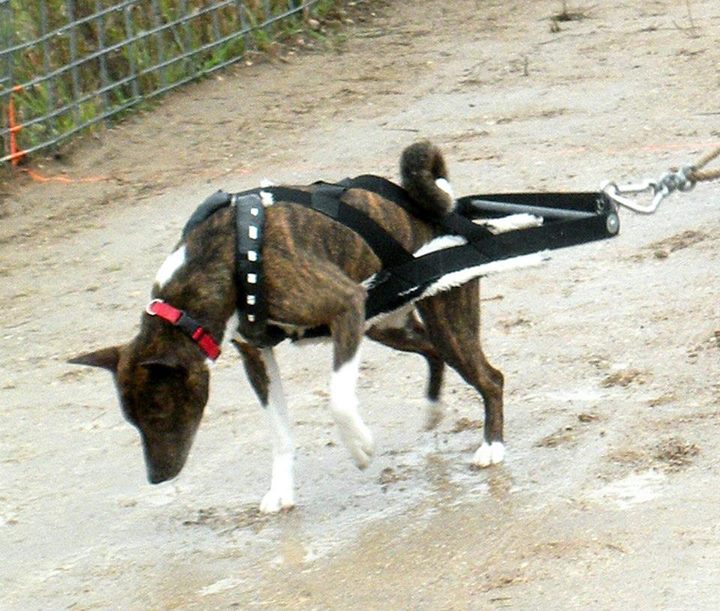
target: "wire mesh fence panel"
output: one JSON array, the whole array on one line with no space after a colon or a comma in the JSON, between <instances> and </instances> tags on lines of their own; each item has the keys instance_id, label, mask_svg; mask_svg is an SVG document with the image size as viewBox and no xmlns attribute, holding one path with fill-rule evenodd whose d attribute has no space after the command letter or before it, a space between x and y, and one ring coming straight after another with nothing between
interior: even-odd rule
<instances>
[{"instance_id":1,"label":"wire mesh fence panel","mask_svg":"<svg viewBox=\"0 0 720 611\"><path fill-rule=\"evenodd\" d=\"M333 4L327 0L42 0L30 3L23 0L0 0L0 164L13 163L38 150L51 148L80 131L99 122L108 121L137 104L239 60L255 45L263 45L281 28L290 31L300 25L302 19L321 4Z\"/></svg>"}]
</instances>

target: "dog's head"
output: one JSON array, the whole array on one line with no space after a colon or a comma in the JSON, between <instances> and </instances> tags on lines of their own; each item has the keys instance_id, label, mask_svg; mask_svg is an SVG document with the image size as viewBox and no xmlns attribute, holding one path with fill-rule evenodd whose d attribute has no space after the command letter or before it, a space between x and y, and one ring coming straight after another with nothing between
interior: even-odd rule
<instances>
[{"instance_id":1,"label":"dog's head","mask_svg":"<svg viewBox=\"0 0 720 611\"><path fill-rule=\"evenodd\" d=\"M143 348L137 339L128 345L111 347L80 355L71 359L71 363L104 368L113 373L123 412L127 420L139 430L143 446L149 483L157 484L175 477L184 466L202 416L209 392L209 371L203 360L190 352L186 353L182 349L174 351L160 351Z\"/></svg>"}]
</instances>

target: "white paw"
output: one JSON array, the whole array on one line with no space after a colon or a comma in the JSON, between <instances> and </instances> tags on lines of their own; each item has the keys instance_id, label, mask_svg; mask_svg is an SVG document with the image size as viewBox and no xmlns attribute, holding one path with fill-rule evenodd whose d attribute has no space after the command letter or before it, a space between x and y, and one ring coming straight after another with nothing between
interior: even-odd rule
<instances>
[{"instance_id":1,"label":"white paw","mask_svg":"<svg viewBox=\"0 0 720 611\"><path fill-rule=\"evenodd\" d=\"M436 428L443 418L444 414L444 410L442 404L438 401L428 401L425 414L424 429L426 431L430 431Z\"/></svg>"},{"instance_id":2,"label":"white paw","mask_svg":"<svg viewBox=\"0 0 720 611\"><path fill-rule=\"evenodd\" d=\"M485 467L502 462L504 458L505 449L504 443L496 441L489 444L485 441L475 453L473 459L473 464L479 467Z\"/></svg>"},{"instance_id":3,"label":"white paw","mask_svg":"<svg viewBox=\"0 0 720 611\"><path fill-rule=\"evenodd\" d=\"M339 428L341 437L344 444L350 453L356 465L359 469L363 469L367 468L374 453L375 447L373 437L371 432L365 424L361 422L357 422L352 425L346 424L341 424Z\"/></svg>"},{"instance_id":4,"label":"white paw","mask_svg":"<svg viewBox=\"0 0 720 611\"><path fill-rule=\"evenodd\" d=\"M295 504L293 490L279 491L272 489L265 494L260 504L260 513L276 513L284 509L291 509Z\"/></svg>"}]
</instances>

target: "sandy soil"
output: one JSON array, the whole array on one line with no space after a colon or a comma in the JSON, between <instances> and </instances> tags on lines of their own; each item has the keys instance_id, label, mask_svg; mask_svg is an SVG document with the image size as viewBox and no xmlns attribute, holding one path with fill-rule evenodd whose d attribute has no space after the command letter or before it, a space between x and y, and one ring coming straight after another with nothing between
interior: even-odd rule
<instances>
[{"instance_id":1,"label":"sandy soil","mask_svg":"<svg viewBox=\"0 0 720 611\"><path fill-rule=\"evenodd\" d=\"M49 161L35 169L55 181L6 183L0 223L0 399L4 416L0 433L0 608L4 609L411 608L415 609L594 608L717 609L720 595L720 184L708 184L669 199L652 218L623 213L620 237L555 253L545 267L487 278L482 287L485 352L506 373L506 464L478 472L468 466L480 438L478 397L452 375L445 388L446 419L434 433L422 432L423 361L367 343L360 385L364 413L377 438L378 455L368 471L358 472L337 440L327 405L328 349L283 347L279 353L299 445L297 509L285 515L262 517L256 508L269 480L270 443L257 404L230 349L215 369L211 400L188 464L178 480L154 488L146 483L137 433L122 420L109 375L64 364L75 353L131 337L155 274L191 210L211 191L255 187L263 177L297 183L375 171L394 179L400 149L422 136L444 147L458 194L533 189L594 190L603 181L656 177L719 144L720 4L711 0L684 1L570 2L576 18L550 27L560 1L429 1L374 4L376 16L352 26L341 48L236 69L167 98L161 106L83 142L61 162Z\"/></svg>"}]
</instances>

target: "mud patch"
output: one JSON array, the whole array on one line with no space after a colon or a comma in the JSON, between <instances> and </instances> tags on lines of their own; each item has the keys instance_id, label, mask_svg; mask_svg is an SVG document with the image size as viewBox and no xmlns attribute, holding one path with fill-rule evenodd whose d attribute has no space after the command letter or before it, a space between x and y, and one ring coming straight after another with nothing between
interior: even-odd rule
<instances>
[{"instance_id":1,"label":"mud patch","mask_svg":"<svg viewBox=\"0 0 720 611\"><path fill-rule=\"evenodd\" d=\"M271 514L262 514L256 506L247 506L236 509L213 507L205 508L198 510L193 518L183 520L182 525L186 527L206 527L220 534L228 534L241 529L249 529L256 533L259 532L275 518Z\"/></svg>"},{"instance_id":2,"label":"mud patch","mask_svg":"<svg viewBox=\"0 0 720 611\"><path fill-rule=\"evenodd\" d=\"M638 384L645 384L647 381L647 373L636 369L628 368L630 369L622 369L609 374L602 380L601 385L606 388L614 387L618 386L623 388L628 386L633 383Z\"/></svg>"},{"instance_id":3,"label":"mud patch","mask_svg":"<svg viewBox=\"0 0 720 611\"><path fill-rule=\"evenodd\" d=\"M637 471L650 469L667 473L675 473L685 469L693 464L696 458L700 453L700 448L695 444L677 437L671 437L653 445L639 448L621 448L613 451L607 456L614 465Z\"/></svg>"},{"instance_id":4,"label":"mud patch","mask_svg":"<svg viewBox=\"0 0 720 611\"><path fill-rule=\"evenodd\" d=\"M666 259L673 253L688 248L704 241L710 237L707 233L695 230L686 230L664 239L652 243L645 247L642 252L633 258L641 260L651 255L657 259Z\"/></svg>"},{"instance_id":5,"label":"mud patch","mask_svg":"<svg viewBox=\"0 0 720 611\"><path fill-rule=\"evenodd\" d=\"M592 413L582 413L577 415L577 423L569 424L546 436L539 441L535 443L535 447L546 448L554 448L563 445L576 443L578 435L583 433L586 429L585 425L595 422L599 420L599 415Z\"/></svg>"},{"instance_id":6,"label":"mud patch","mask_svg":"<svg viewBox=\"0 0 720 611\"><path fill-rule=\"evenodd\" d=\"M578 415L578 421L582 423L590 423L599 420L599 415L592 413L582 413Z\"/></svg>"},{"instance_id":7,"label":"mud patch","mask_svg":"<svg viewBox=\"0 0 720 611\"><path fill-rule=\"evenodd\" d=\"M565 3L563 3L563 9L559 12L551 16L551 20L555 22L566 23L568 22L581 21L589 18L589 12L583 11L570 11Z\"/></svg>"},{"instance_id":8,"label":"mud patch","mask_svg":"<svg viewBox=\"0 0 720 611\"><path fill-rule=\"evenodd\" d=\"M377 479L378 484L380 484L382 491L386 493L390 486L406 481L409 477L408 470L409 468L405 465L401 465L396 468L391 467L387 467L383 469ZM404 490L404 487L400 486L399 489L400 491Z\"/></svg>"},{"instance_id":9,"label":"mud patch","mask_svg":"<svg viewBox=\"0 0 720 611\"><path fill-rule=\"evenodd\" d=\"M523 328L529 328L533 326L533 322L529 319L524 317L514 317L516 318L502 320L498 323L503 330L507 333L511 331L512 329L520 327Z\"/></svg>"},{"instance_id":10,"label":"mud patch","mask_svg":"<svg viewBox=\"0 0 720 611\"><path fill-rule=\"evenodd\" d=\"M675 393L671 392L667 392L647 400L648 406L653 407L657 407L670 404L677 400Z\"/></svg>"},{"instance_id":11,"label":"mud patch","mask_svg":"<svg viewBox=\"0 0 720 611\"><path fill-rule=\"evenodd\" d=\"M668 471L679 471L691 465L700 452L700 448L696 445L677 438L672 438L657 444L654 459L658 462L662 463Z\"/></svg>"},{"instance_id":12,"label":"mud patch","mask_svg":"<svg viewBox=\"0 0 720 611\"><path fill-rule=\"evenodd\" d=\"M702 354L711 351L720 350L720 330L713 331L714 332L698 345L688 348L687 355L689 362L694 363L699 359Z\"/></svg>"},{"instance_id":13,"label":"mud patch","mask_svg":"<svg viewBox=\"0 0 720 611\"><path fill-rule=\"evenodd\" d=\"M536 443L534 447L547 448L554 448L563 445L574 443L576 442L576 436L574 427L568 425L546 436Z\"/></svg>"},{"instance_id":14,"label":"mud patch","mask_svg":"<svg viewBox=\"0 0 720 611\"><path fill-rule=\"evenodd\" d=\"M483 421L481 420L471 419L466 417L462 417L456 421L453 427L450 431L453 434L457 434L465 431L481 429L483 426Z\"/></svg>"}]
</instances>

